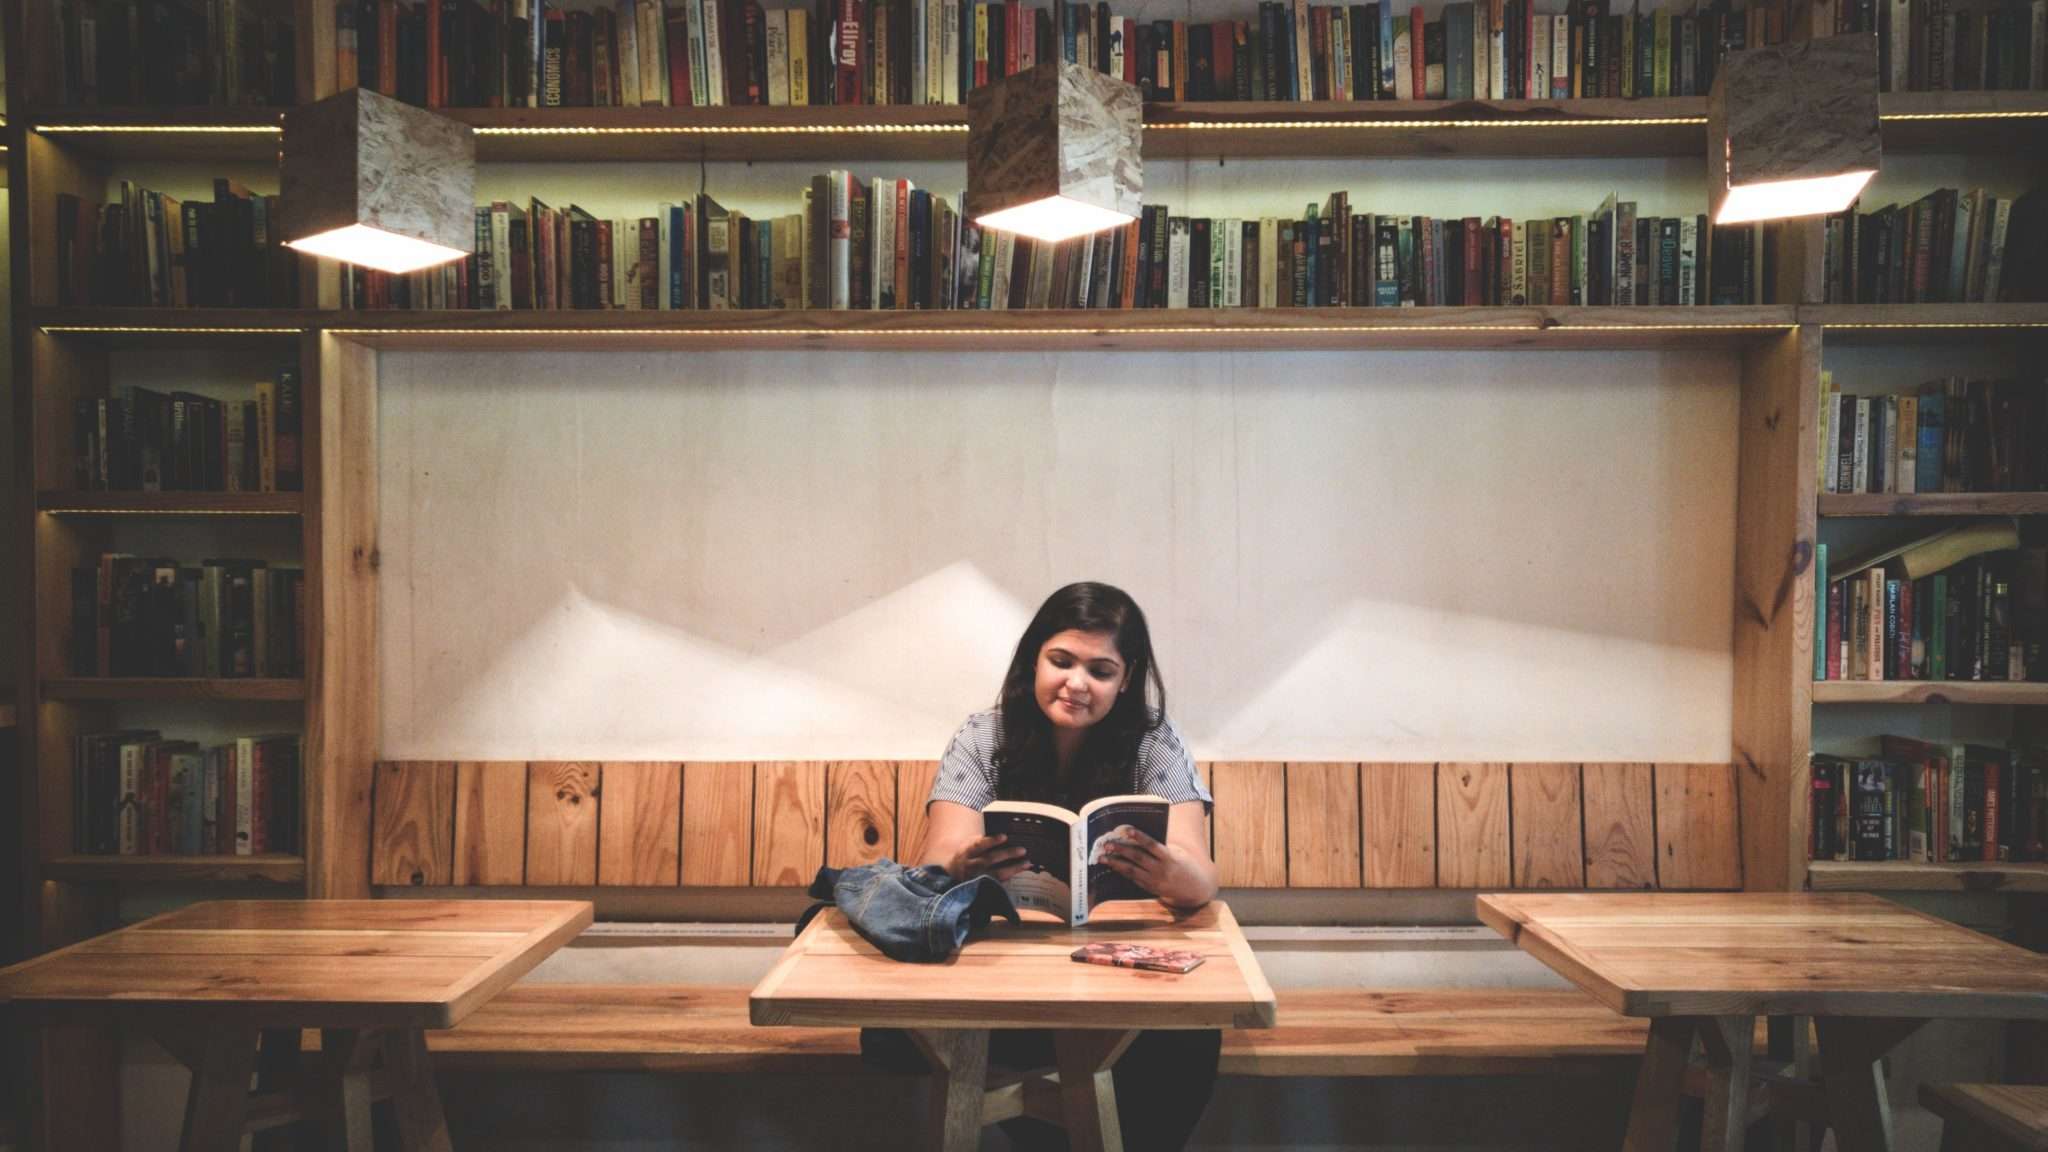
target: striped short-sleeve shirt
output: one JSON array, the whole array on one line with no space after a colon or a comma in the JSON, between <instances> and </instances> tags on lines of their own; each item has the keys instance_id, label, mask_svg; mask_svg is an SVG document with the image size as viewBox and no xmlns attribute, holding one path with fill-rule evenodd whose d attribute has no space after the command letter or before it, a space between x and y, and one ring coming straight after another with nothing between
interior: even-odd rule
<instances>
[{"instance_id":1,"label":"striped short-sleeve shirt","mask_svg":"<svg viewBox=\"0 0 2048 1152\"><path fill-rule=\"evenodd\" d=\"M978 811L998 798L998 771L993 759L1001 741L1000 713L992 709L970 715L953 737L944 754L927 803L938 800L952 801ZM1132 793L1157 795L1173 803L1200 801L1207 807L1212 800L1178 731L1167 719L1142 739L1128 784Z\"/></svg>"}]
</instances>

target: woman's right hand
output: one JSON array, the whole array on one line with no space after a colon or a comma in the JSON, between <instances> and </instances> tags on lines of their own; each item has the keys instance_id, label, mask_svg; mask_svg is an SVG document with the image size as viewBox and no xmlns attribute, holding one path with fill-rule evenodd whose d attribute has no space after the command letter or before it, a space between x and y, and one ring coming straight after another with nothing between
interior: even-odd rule
<instances>
[{"instance_id":1,"label":"woman's right hand","mask_svg":"<svg viewBox=\"0 0 2048 1152\"><path fill-rule=\"evenodd\" d=\"M1023 859L1026 849L1003 847L1007 837L1001 834L977 838L966 845L947 865L947 871L960 883L979 875L992 875L999 881L1007 881L1027 866Z\"/></svg>"}]
</instances>

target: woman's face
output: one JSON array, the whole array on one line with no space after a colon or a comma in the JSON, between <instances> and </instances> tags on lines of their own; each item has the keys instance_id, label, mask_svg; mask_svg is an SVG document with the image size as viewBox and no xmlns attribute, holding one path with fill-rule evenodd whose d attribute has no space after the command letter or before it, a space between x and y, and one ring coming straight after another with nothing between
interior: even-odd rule
<instances>
[{"instance_id":1,"label":"woman's face","mask_svg":"<svg viewBox=\"0 0 2048 1152\"><path fill-rule=\"evenodd\" d=\"M1057 728L1084 729L1106 718L1126 682L1127 669L1110 633L1069 630L1054 635L1043 644L1037 658L1034 695L1042 711Z\"/></svg>"}]
</instances>

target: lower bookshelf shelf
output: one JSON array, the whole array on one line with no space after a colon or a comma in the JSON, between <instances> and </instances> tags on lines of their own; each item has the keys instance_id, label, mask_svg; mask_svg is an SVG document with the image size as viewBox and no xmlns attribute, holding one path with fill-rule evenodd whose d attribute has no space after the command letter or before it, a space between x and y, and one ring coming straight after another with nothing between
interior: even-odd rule
<instances>
[{"instance_id":1,"label":"lower bookshelf shelf","mask_svg":"<svg viewBox=\"0 0 2048 1152\"><path fill-rule=\"evenodd\" d=\"M304 882L306 868L303 856L267 854L251 856L194 856L172 855L138 856L70 855L49 860L42 868L42 877L47 880L133 884L163 884L209 882L247 882L295 884Z\"/></svg>"},{"instance_id":2,"label":"lower bookshelf shelf","mask_svg":"<svg viewBox=\"0 0 2048 1152\"><path fill-rule=\"evenodd\" d=\"M190 701L201 700L296 701L305 699L305 683L302 679L257 678L140 677L77 677L48 679L43 684L43 696L48 699L69 700L107 700Z\"/></svg>"},{"instance_id":3,"label":"lower bookshelf shelf","mask_svg":"<svg viewBox=\"0 0 2048 1152\"><path fill-rule=\"evenodd\" d=\"M1808 867L1810 887L1815 890L1906 891L1994 891L2035 893L2048 892L2048 862L1929 863L1897 861L1811 861Z\"/></svg>"},{"instance_id":4,"label":"lower bookshelf shelf","mask_svg":"<svg viewBox=\"0 0 2048 1152\"><path fill-rule=\"evenodd\" d=\"M1932 703L2034 706L2048 705L2048 682L1948 681L1815 681L1812 698L1814 704L1911 704Z\"/></svg>"}]
</instances>

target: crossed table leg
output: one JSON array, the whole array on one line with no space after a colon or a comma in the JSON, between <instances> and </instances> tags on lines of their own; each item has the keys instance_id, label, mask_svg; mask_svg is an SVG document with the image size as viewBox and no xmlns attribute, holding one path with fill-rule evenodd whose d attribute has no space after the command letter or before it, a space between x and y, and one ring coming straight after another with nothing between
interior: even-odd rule
<instances>
[{"instance_id":1,"label":"crossed table leg","mask_svg":"<svg viewBox=\"0 0 2048 1152\"><path fill-rule=\"evenodd\" d=\"M346 1152L371 1152L370 1104L376 1098L393 1100L402 1148L410 1152L453 1152L428 1058L424 1032L416 1029L383 1030L323 1029L320 1052L301 1056L299 1029L258 1029L200 1023L156 1028L157 1040L192 1072L181 1143L181 1152L207 1152L238 1147L244 1130L310 1120L336 1135ZM259 1091L253 1095L247 1090L252 1072L259 1073Z\"/></svg>"},{"instance_id":2,"label":"crossed table leg","mask_svg":"<svg viewBox=\"0 0 2048 1152\"><path fill-rule=\"evenodd\" d=\"M1674 1143L1679 1102L1693 1039L1701 1039L1709 1074L1701 1141L1702 1152L1740 1152L1748 1119L1754 1016L1654 1018L1637 1082L1623 1152L1670 1152ZM1893 1146L1891 1117L1880 1062L1883 1055L1925 1022L1917 1019L1821 1017L1816 1020L1825 1110L1841 1152L1891 1152Z\"/></svg>"},{"instance_id":3,"label":"crossed table leg","mask_svg":"<svg viewBox=\"0 0 2048 1152\"><path fill-rule=\"evenodd\" d=\"M1030 1072L1019 1079L993 1084L987 1079L989 1034L987 1029L923 1029L909 1033L935 1070L928 1120L931 1147L942 1152L969 1152L978 1146L983 1126L1024 1114L1064 1125L1073 1152L1121 1152L1122 1145L1111 1070L1138 1032L1100 1029L1064 1029L1054 1032L1057 1082L1047 1078L1042 1070Z\"/></svg>"}]
</instances>

